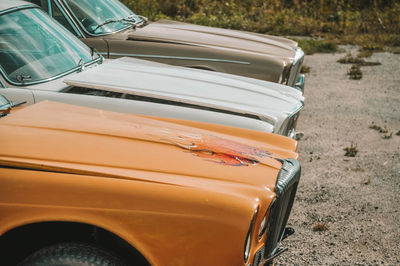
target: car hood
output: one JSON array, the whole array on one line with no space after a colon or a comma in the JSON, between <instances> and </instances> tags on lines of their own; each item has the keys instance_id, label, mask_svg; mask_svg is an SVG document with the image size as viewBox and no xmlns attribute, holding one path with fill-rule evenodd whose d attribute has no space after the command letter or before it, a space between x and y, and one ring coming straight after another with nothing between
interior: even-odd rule
<instances>
[{"instance_id":1,"label":"car hood","mask_svg":"<svg viewBox=\"0 0 400 266\"><path fill-rule=\"evenodd\" d=\"M210 27L197 25L162 19L149 24L142 28L137 28L135 32L129 34L128 39L133 40L139 40L143 41L175 43L189 45L198 45L232 49L284 58L294 59L296 51L297 43L293 41L279 37L257 34L249 32Z\"/></svg>"},{"instance_id":2,"label":"car hood","mask_svg":"<svg viewBox=\"0 0 400 266\"><path fill-rule=\"evenodd\" d=\"M142 181L170 183L176 178L182 179L182 177L224 181L254 185L262 185L274 187L277 175L281 167L281 159L297 158L295 141L286 137L254 131L200 123L195 126L185 125L186 121L175 121L112 112L46 101L13 112L7 116L0 119L1 140L0 165L4 166L45 171L101 176L113 178L138 179Z\"/></svg>"},{"instance_id":3,"label":"car hood","mask_svg":"<svg viewBox=\"0 0 400 266\"><path fill-rule=\"evenodd\" d=\"M154 99L159 99L207 107L252 117L256 116L274 125L302 107L304 98L299 91L290 87L274 83L226 74L214 72L167 65L149 61L130 58L120 58L115 60L110 60L96 67L65 77L64 82L69 85L117 92L125 94L131 94Z\"/></svg>"}]
</instances>

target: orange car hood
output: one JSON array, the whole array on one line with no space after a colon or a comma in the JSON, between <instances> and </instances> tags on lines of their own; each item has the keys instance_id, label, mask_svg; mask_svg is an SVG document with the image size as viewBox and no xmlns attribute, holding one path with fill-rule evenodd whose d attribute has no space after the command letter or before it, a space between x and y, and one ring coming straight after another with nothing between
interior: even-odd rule
<instances>
[{"instance_id":1,"label":"orange car hood","mask_svg":"<svg viewBox=\"0 0 400 266\"><path fill-rule=\"evenodd\" d=\"M129 39L134 40L139 40L161 42L169 42L185 44L200 45L223 48L236 49L244 51L266 54L273 56L295 58L295 47L297 47L297 43L293 41L278 37L258 34L249 32L210 27L191 24L168 20L159 20L148 25L142 28L137 28L135 32L129 35Z\"/></svg>"},{"instance_id":2,"label":"orange car hood","mask_svg":"<svg viewBox=\"0 0 400 266\"><path fill-rule=\"evenodd\" d=\"M147 182L154 182L154 176L168 175L212 179L253 184L274 184L281 165L280 159L297 158L295 141L285 137L253 131L222 126L185 121L146 117L112 112L52 102L42 102L14 112L0 119L1 142L0 165L50 171L136 179L138 172L157 173L149 176ZM166 178L158 182L172 182ZM204 126L215 131L204 130Z\"/></svg>"}]
</instances>

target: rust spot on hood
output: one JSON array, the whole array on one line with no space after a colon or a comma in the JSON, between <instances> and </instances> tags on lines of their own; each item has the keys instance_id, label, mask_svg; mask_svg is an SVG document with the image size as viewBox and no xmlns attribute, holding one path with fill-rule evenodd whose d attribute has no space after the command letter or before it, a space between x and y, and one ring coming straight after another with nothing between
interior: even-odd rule
<instances>
[{"instance_id":1,"label":"rust spot on hood","mask_svg":"<svg viewBox=\"0 0 400 266\"><path fill-rule=\"evenodd\" d=\"M176 136L168 136L162 140L167 141L190 152L199 157L221 164L232 166L246 166L259 164L257 157L266 157L273 158L271 153L265 150L254 147L244 144L209 135L202 136L196 135L180 135Z\"/></svg>"}]
</instances>

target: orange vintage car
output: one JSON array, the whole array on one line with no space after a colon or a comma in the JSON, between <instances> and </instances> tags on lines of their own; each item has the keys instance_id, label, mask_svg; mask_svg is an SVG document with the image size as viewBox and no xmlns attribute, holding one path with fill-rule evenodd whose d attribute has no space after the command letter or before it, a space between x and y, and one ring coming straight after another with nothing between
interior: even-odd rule
<instances>
[{"instance_id":1,"label":"orange vintage car","mask_svg":"<svg viewBox=\"0 0 400 266\"><path fill-rule=\"evenodd\" d=\"M128 265L248 265L256 266L267 264L284 251L281 242L290 232L286 227L300 177L300 167L297 161L296 142L286 137L238 128L194 122L124 114L52 102L43 102L16 110L11 109L13 104L1 97L0 129L0 248L2 265Z\"/></svg>"}]
</instances>

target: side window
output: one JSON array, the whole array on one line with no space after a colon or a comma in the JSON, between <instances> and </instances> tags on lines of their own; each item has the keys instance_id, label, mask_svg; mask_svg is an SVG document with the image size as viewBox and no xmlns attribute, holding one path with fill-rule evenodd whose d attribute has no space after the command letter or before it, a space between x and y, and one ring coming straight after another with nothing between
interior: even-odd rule
<instances>
[{"instance_id":1,"label":"side window","mask_svg":"<svg viewBox=\"0 0 400 266\"><path fill-rule=\"evenodd\" d=\"M27 0L27 1L37 5L41 7L44 11L48 13L48 0Z\"/></svg>"},{"instance_id":2,"label":"side window","mask_svg":"<svg viewBox=\"0 0 400 266\"><path fill-rule=\"evenodd\" d=\"M67 19L59 8L54 2L55 1L51 1L51 3L52 17L56 20L68 30L75 35L75 36L80 37L78 33L74 29L71 24L71 22Z\"/></svg>"}]
</instances>

